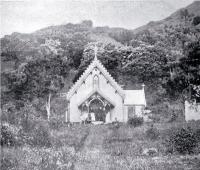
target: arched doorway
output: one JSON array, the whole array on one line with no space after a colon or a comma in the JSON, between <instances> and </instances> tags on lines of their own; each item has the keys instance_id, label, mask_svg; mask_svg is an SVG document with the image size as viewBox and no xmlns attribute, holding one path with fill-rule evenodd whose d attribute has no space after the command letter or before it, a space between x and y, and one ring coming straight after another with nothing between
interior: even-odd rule
<instances>
[{"instance_id":1,"label":"arched doorway","mask_svg":"<svg viewBox=\"0 0 200 170\"><path fill-rule=\"evenodd\" d=\"M100 99L96 98L92 100L89 105L89 113L94 113L95 115L95 120L97 121L101 121L105 122L106 116L106 114L104 104Z\"/></svg>"},{"instance_id":2,"label":"arched doorway","mask_svg":"<svg viewBox=\"0 0 200 170\"><path fill-rule=\"evenodd\" d=\"M78 107L79 108L81 112L81 116L85 117L82 115L86 114L90 120L91 119L93 121L100 121L107 122L111 120L112 115L111 111L114 107L114 105L99 94L97 92L93 94L81 103Z\"/></svg>"}]
</instances>

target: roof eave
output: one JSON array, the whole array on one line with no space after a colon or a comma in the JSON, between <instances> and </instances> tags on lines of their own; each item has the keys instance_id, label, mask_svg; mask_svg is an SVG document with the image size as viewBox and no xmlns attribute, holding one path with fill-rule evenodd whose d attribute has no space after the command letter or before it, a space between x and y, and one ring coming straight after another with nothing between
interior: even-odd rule
<instances>
[{"instance_id":1,"label":"roof eave","mask_svg":"<svg viewBox=\"0 0 200 170\"><path fill-rule=\"evenodd\" d=\"M67 94L67 99L70 100L70 99L73 95L77 89L88 76L90 72L94 67L98 67L100 71L104 74L105 78L109 80L114 88L115 88L120 95L123 99L125 98L125 94L123 89L121 88L110 74L98 59L97 60L93 60L93 61L84 72L80 77L74 84Z\"/></svg>"}]
</instances>

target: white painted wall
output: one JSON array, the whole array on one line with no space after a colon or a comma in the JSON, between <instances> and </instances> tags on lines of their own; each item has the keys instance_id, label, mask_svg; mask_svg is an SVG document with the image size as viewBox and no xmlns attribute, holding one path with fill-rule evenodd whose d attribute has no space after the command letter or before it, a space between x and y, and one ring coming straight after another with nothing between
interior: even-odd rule
<instances>
[{"instance_id":1,"label":"white painted wall","mask_svg":"<svg viewBox=\"0 0 200 170\"><path fill-rule=\"evenodd\" d=\"M136 105L138 106L135 106L135 112L138 117L142 117L143 115L142 116L142 111L144 106L140 105Z\"/></svg>"},{"instance_id":2,"label":"white painted wall","mask_svg":"<svg viewBox=\"0 0 200 170\"><path fill-rule=\"evenodd\" d=\"M192 105L187 101L185 101L185 119L186 121L193 120L200 120L200 104Z\"/></svg>"},{"instance_id":3,"label":"white painted wall","mask_svg":"<svg viewBox=\"0 0 200 170\"><path fill-rule=\"evenodd\" d=\"M143 117L142 113L144 106L142 105L134 105L135 109L135 115L138 117ZM128 109L129 105L125 105L127 106L124 106L124 112L125 122L129 121L128 120Z\"/></svg>"},{"instance_id":4,"label":"white painted wall","mask_svg":"<svg viewBox=\"0 0 200 170\"><path fill-rule=\"evenodd\" d=\"M81 113L79 109L78 108L78 103L79 103L89 94L93 91L93 78L96 73L99 77L99 90L112 101L115 105L114 109L111 110L111 121L114 121L116 117L118 121L125 121L125 119L123 113L123 100L119 93L116 93L115 90L110 83L107 83L107 81L105 77L104 77L102 73L101 75L98 69L97 70L93 69L92 74L89 74L84 83L77 89L77 93L74 93L70 100L69 106L69 110L70 114L67 114L67 111L65 116L70 115L70 118L67 118L72 122L79 122L81 121L80 118Z\"/></svg>"},{"instance_id":5,"label":"white painted wall","mask_svg":"<svg viewBox=\"0 0 200 170\"><path fill-rule=\"evenodd\" d=\"M102 75L100 75L99 84L99 90L103 92L103 94L104 94L108 97L109 97L110 100L114 102L115 106L114 109L111 110L111 121L114 121L116 117L118 121L122 121L122 122L124 121L123 116L123 100L121 95L117 92L116 94L115 90L116 91L112 86L110 83L107 83L107 79Z\"/></svg>"}]
</instances>

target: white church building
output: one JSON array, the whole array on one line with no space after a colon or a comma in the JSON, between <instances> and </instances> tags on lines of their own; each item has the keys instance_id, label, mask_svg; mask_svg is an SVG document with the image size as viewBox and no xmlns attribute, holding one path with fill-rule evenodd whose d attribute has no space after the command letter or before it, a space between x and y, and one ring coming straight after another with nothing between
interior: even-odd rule
<instances>
[{"instance_id":1,"label":"white church building","mask_svg":"<svg viewBox=\"0 0 200 170\"><path fill-rule=\"evenodd\" d=\"M67 109L65 117L67 122L80 122L82 121L81 117L85 114L93 113L93 121L113 122L111 121L127 122L129 118L136 116L143 116L143 111L146 106L146 101L145 97L144 84L141 88L141 90L124 90L113 78L102 64L97 58L95 53L95 57L91 63L77 81L72 87L67 94Z\"/></svg>"}]
</instances>

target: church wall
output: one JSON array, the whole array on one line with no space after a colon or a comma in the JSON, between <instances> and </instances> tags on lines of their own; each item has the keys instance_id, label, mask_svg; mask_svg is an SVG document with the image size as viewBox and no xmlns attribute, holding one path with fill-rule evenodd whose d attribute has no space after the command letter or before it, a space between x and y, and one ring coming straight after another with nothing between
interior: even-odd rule
<instances>
[{"instance_id":1,"label":"church wall","mask_svg":"<svg viewBox=\"0 0 200 170\"><path fill-rule=\"evenodd\" d=\"M186 121L195 120L200 120L200 103L192 105L187 101L185 101L185 119Z\"/></svg>"},{"instance_id":2,"label":"church wall","mask_svg":"<svg viewBox=\"0 0 200 170\"><path fill-rule=\"evenodd\" d=\"M138 117L143 117L142 113L144 106L145 105L125 105L124 108L124 112L125 122L129 121L128 120L128 116L129 118L128 113L128 107L134 107L134 115Z\"/></svg>"},{"instance_id":3,"label":"church wall","mask_svg":"<svg viewBox=\"0 0 200 170\"><path fill-rule=\"evenodd\" d=\"M74 93L70 100L69 106L70 110L69 109L70 115L70 121L73 122L80 122L80 117L81 113L79 109L78 108L78 104L93 91L93 77L96 75L98 75L99 79L99 90L113 102L114 102L115 106L113 110L112 108L111 115L111 121L114 121L116 117L118 121L125 121L124 115L123 112L123 102L122 98L119 94L112 86L107 80L104 76L104 75L100 73L98 69L93 69L92 74L89 74L85 81L85 83L82 83L80 87L78 88L76 93Z\"/></svg>"},{"instance_id":4,"label":"church wall","mask_svg":"<svg viewBox=\"0 0 200 170\"><path fill-rule=\"evenodd\" d=\"M135 106L135 110L136 114L138 117L142 117L142 110L144 106L140 105L136 105L138 106Z\"/></svg>"},{"instance_id":5,"label":"church wall","mask_svg":"<svg viewBox=\"0 0 200 170\"><path fill-rule=\"evenodd\" d=\"M128 120L128 106L124 106L124 121L127 122Z\"/></svg>"},{"instance_id":6,"label":"church wall","mask_svg":"<svg viewBox=\"0 0 200 170\"><path fill-rule=\"evenodd\" d=\"M92 84L93 82L93 74L89 74L85 81L85 83L84 81L78 89L77 89L76 93L74 93L70 100L70 121L73 122L80 122L80 118L81 112L78 108L78 104L90 93L92 92L93 88Z\"/></svg>"},{"instance_id":7,"label":"church wall","mask_svg":"<svg viewBox=\"0 0 200 170\"><path fill-rule=\"evenodd\" d=\"M115 89L111 84L111 83L107 81L108 80L104 77L105 76L101 74L100 76L99 74L99 90L103 92L103 94L105 94L110 100L114 102L115 106L113 110L112 108L111 115L111 121L114 121L116 117L117 119L117 120L122 122L124 121L123 104L123 100L119 93L118 92L117 93Z\"/></svg>"}]
</instances>

